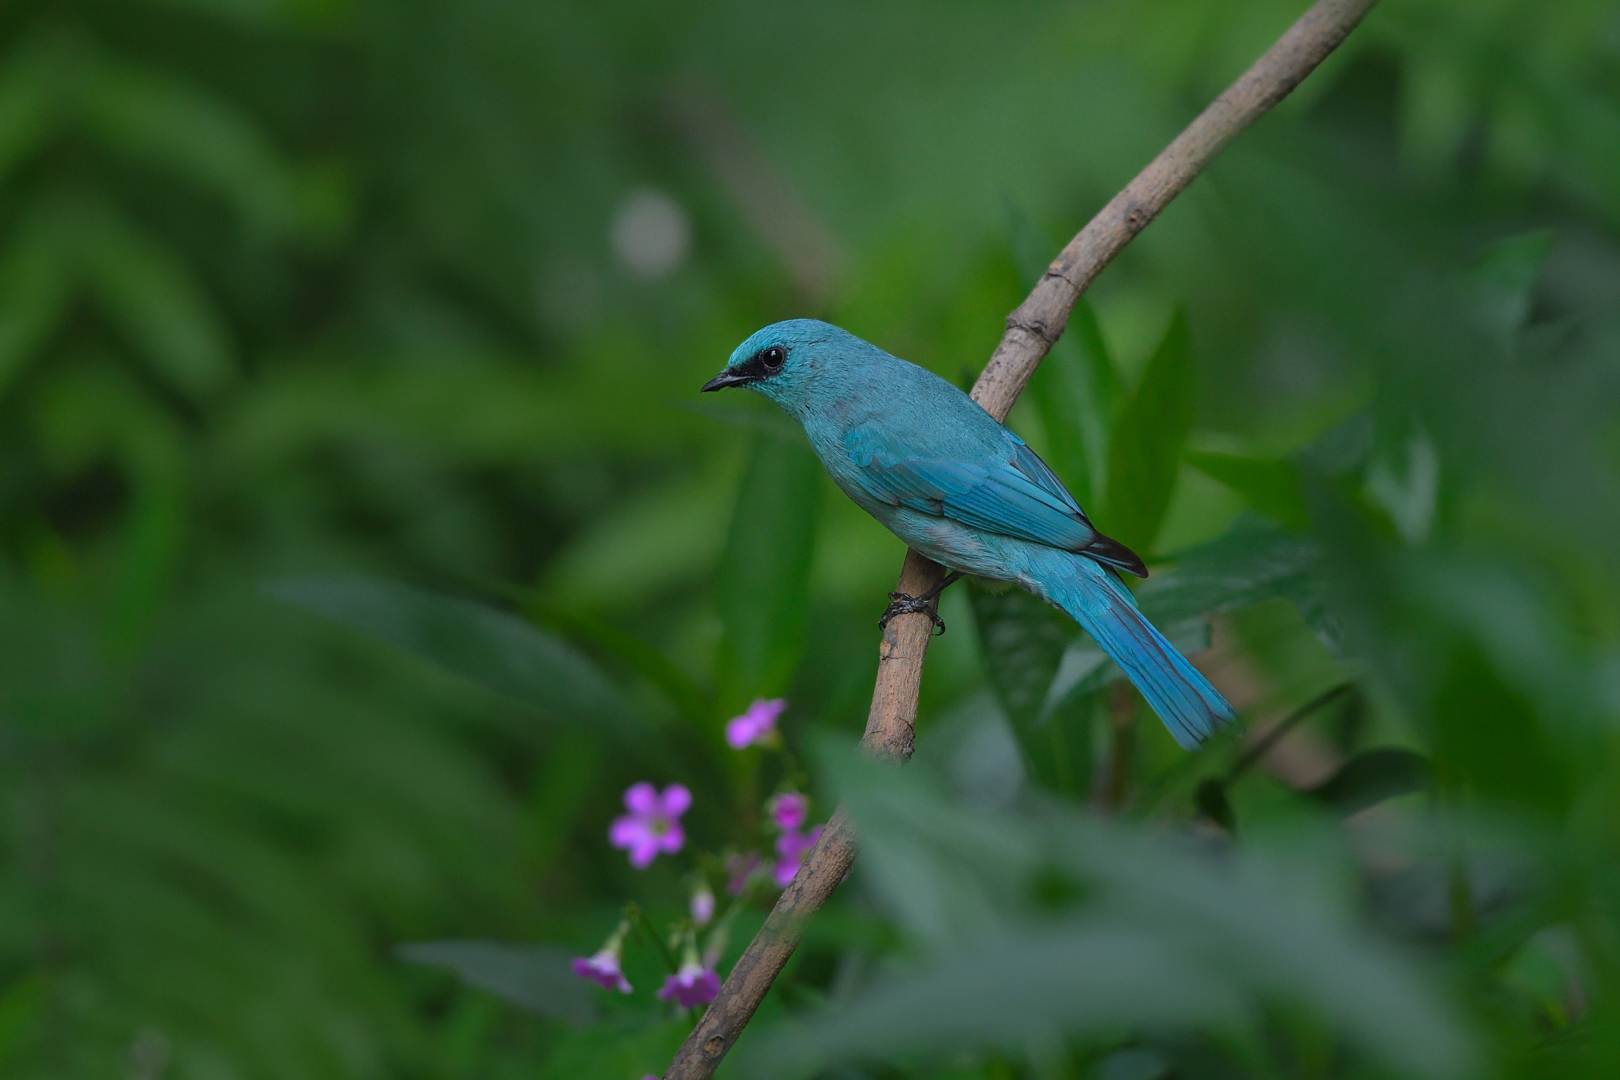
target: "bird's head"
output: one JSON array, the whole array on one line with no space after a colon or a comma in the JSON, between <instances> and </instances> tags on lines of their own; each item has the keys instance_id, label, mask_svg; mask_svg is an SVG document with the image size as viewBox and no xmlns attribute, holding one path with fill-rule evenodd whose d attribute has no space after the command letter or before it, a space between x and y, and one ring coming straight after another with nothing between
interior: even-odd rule
<instances>
[{"instance_id":1,"label":"bird's head","mask_svg":"<svg viewBox=\"0 0 1620 1080\"><path fill-rule=\"evenodd\" d=\"M837 382L838 367L871 346L836 326L813 319L793 319L768 325L749 336L732 354L725 369L701 387L704 392L744 386L761 394L791 412L800 413L820 387L825 389L830 382Z\"/></svg>"}]
</instances>

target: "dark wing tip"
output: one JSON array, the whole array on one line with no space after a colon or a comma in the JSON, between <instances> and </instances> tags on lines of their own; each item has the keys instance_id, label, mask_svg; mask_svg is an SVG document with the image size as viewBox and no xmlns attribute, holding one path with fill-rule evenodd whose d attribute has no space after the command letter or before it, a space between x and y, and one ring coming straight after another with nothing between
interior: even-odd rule
<instances>
[{"instance_id":1,"label":"dark wing tip","mask_svg":"<svg viewBox=\"0 0 1620 1080\"><path fill-rule=\"evenodd\" d=\"M1082 553L1100 562L1143 578L1148 577L1148 571L1141 558L1119 541L1098 533L1081 549Z\"/></svg>"}]
</instances>

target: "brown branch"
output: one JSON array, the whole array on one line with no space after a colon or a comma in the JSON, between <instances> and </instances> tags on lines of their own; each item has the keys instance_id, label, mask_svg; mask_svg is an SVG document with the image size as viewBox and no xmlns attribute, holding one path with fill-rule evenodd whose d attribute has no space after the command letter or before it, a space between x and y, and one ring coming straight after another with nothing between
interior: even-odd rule
<instances>
[{"instance_id":1,"label":"brown branch","mask_svg":"<svg viewBox=\"0 0 1620 1080\"><path fill-rule=\"evenodd\" d=\"M1066 245L1025 300L1007 318L1005 332L972 392L973 399L998 420L1004 419L1042 358L1062 333L1074 303L1106 265L1188 185L1228 141L1279 102L1334 50L1375 4L1377 0L1318 0L1289 30L1167 146ZM719 994L677 1053L664 1080L697 1080L711 1076L741 1033L797 945L806 921L828 898L854 862L853 830L840 808L729 975ZM874 691L862 746L878 756L902 762L912 754L923 660L932 632L932 621L920 614L894 618L883 632ZM943 576L942 568L913 552L908 552L897 589L912 596L925 593Z\"/></svg>"}]
</instances>

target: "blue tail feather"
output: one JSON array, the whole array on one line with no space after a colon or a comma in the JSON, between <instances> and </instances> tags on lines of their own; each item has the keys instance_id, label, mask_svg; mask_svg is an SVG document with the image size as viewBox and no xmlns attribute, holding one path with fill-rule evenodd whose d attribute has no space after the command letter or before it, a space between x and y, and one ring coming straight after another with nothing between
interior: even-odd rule
<instances>
[{"instance_id":1,"label":"blue tail feather","mask_svg":"<svg viewBox=\"0 0 1620 1080\"><path fill-rule=\"evenodd\" d=\"M1130 591L1106 568L1087 558L1053 552L1050 569L1058 572L1041 576L1039 592L1075 619L1126 674L1182 747L1190 749L1209 738L1217 728L1234 720L1235 712L1221 694L1140 612Z\"/></svg>"}]
</instances>

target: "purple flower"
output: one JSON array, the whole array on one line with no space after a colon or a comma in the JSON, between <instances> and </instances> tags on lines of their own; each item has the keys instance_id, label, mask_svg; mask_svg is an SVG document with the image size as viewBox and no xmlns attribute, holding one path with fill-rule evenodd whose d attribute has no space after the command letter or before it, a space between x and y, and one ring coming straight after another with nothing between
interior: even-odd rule
<instances>
[{"instance_id":1,"label":"purple flower","mask_svg":"<svg viewBox=\"0 0 1620 1080\"><path fill-rule=\"evenodd\" d=\"M715 912L716 900L713 892L706 883L700 883L692 895L690 903L690 913L695 923L700 926L706 925L713 917Z\"/></svg>"},{"instance_id":2,"label":"purple flower","mask_svg":"<svg viewBox=\"0 0 1620 1080\"><path fill-rule=\"evenodd\" d=\"M808 816L809 800L805 795L795 792L784 792L772 798L767 805L768 812L777 828L784 832L795 832L804 825Z\"/></svg>"},{"instance_id":3,"label":"purple flower","mask_svg":"<svg viewBox=\"0 0 1620 1080\"><path fill-rule=\"evenodd\" d=\"M742 714L728 721L725 732L726 740L731 747L739 750L774 735L777 717L788 707L785 699L756 699Z\"/></svg>"},{"instance_id":4,"label":"purple flower","mask_svg":"<svg viewBox=\"0 0 1620 1080\"><path fill-rule=\"evenodd\" d=\"M761 866L763 861L757 853L731 854L726 861L726 871L728 876L726 890L729 895L738 896L743 893L752 877Z\"/></svg>"},{"instance_id":5,"label":"purple flower","mask_svg":"<svg viewBox=\"0 0 1620 1080\"><path fill-rule=\"evenodd\" d=\"M610 829L610 841L616 847L628 849L631 866L644 870L659 853L674 854L684 845L684 833L678 819L691 805L691 792L679 783L667 786L661 795L651 783L642 782L634 785L625 792L624 802L630 813L615 820Z\"/></svg>"},{"instance_id":6,"label":"purple flower","mask_svg":"<svg viewBox=\"0 0 1620 1080\"><path fill-rule=\"evenodd\" d=\"M620 970L620 959L622 944L629 928L628 922L622 922L602 947L594 956L575 958L571 963L571 969L575 975L598 984L604 988L628 994L632 987Z\"/></svg>"},{"instance_id":7,"label":"purple flower","mask_svg":"<svg viewBox=\"0 0 1620 1080\"><path fill-rule=\"evenodd\" d=\"M661 1000L671 1001L686 1007L706 1005L716 997L720 988L720 979L714 970L699 963L695 957L689 957L674 974L668 976L656 996Z\"/></svg>"},{"instance_id":8,"label":"purple flower","mask_svg":"<svg viewBox=\"0 0 1620 1080\"><path fill-rule=\"evenodd\" d=\"M776 848L778 858L774 868L774 880L779 888L786 888L793 880L807 852L814 847L822 832L822 826L818 826L806 833L791 831L785 832L777 839Z\"/></svg>"}]
</instances>

